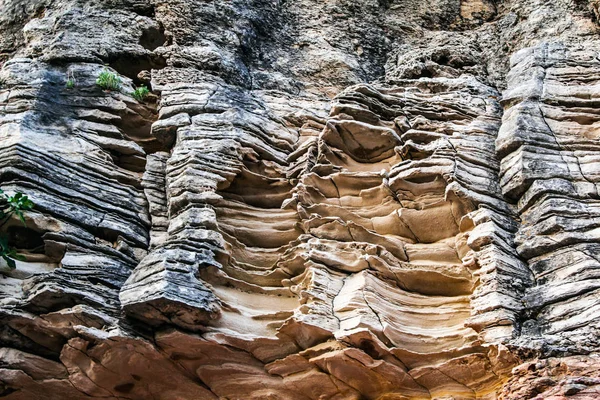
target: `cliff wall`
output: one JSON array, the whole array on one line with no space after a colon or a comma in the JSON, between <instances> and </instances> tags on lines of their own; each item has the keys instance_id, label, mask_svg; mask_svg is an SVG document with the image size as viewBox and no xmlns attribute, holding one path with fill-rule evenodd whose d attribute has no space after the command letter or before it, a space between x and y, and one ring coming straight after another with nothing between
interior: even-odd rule
<instances>
[{"instance_id":1,"label":"cliff wall","mask_svg":"<svg viewBox=\"0 0 600 400\"><path fill-rule=\"evenodd\" d=\"M0 397L11 400L60 399L400 400L415 399L599 399L600 391L600 43L597 0L535 0L249 0L0 0L0 185L4 191L27 193L37 206L26 215L26 228L16 218L1 229L27 259L0 277ZM104 91L95 81L103 71L120 76L120 89ZM131 95L142 84L152 92L142 100Z\"/></svg>"}]
</instances>

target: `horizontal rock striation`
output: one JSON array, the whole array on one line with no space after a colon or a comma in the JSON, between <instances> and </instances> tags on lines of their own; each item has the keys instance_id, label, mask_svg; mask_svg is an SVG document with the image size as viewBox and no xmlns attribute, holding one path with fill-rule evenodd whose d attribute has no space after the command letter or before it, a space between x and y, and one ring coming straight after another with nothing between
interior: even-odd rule
<instances>
[{"instance_id":1,"label":"horizontal rock striation","mask_svg":"<svg viewBox=\"0 0 600 400\"><path fill-rule=\"evenodd\" d=\"M598 203L598 177L595 171L598 115L595 109L594 90L599 63L590 57L591 49L544 43L537 47L526 49L514 55L511 61L512 68L508 78L509 86L504 96L505 110L502 127L497 142L499 154L503 157L501 163L503 193L517 201L521 222L515 243L518 251L528 262L535 279L535 285L528 290L525 300L532 318L526 322L532 327L528 333L535 338L541 334L557 348L575 351L589 351L595 347L597 305L594 299L598 289L594 272L598 266L596 251L597 242L595 209Z\"/></svg>"},{"instance_id":2,"label":"horizontal rock striation","mask_svg":"<svg viewBox=\"0 0 600 400\"><path fill-rule=\"evenodd\" d=\"M487 1L312 1L74 1L5 0L0 6L0 184L7 193L24 192L36 203L23 225L16 218L0 227L0 233L27 258L12 271L0 264L0 397L12 400L63 399L355 399L594 399L598 392L597 286L598 116L597 2ZM120 77L120 88L102 89L95 80L104 71ZM133 90L143 84L152 89L148 98L134 98Z\"/></svg>"}]
</instances>

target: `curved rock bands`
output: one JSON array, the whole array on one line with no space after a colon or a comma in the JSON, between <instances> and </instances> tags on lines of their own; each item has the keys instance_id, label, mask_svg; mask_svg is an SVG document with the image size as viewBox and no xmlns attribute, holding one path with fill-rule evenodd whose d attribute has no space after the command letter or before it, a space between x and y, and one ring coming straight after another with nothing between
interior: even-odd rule
<instances>
[{"instance_id":1,"label":"curved rock bands","mask_svg":"<svg viewBox=\"0 0 600 400\"><path fill-rule=\"evenodd\" d=\"M232 217L221 217L222 231L217 230L217 221L223 201L219 191L229 188L237 175L241 173L256 184L269 179L244 168L245 160L257 161L263 156L267 158L263 163L266 168L273 168L292 147L295 137L285 129L277 118L270 118L265 106L235 88L217 80L200 85L166 84L162 92L160 115L166 117L153 125L153 132L176 134L174 147L166 160L158 161L157 167L164 165L164 184L158 173L155 177L158 189L162 183L167 196L162 196L164 209L158 209L152 219L167 229L153 244L154 249L138 266L121 291L120 299L127 315L155 324L169 322L190 330L204 329L203 325L219 316L220 302L197 275L198 269L213 268L220 269L229 263L230 256L226 239L242 242L251 247L255 245L249 227L239 226L260 218L252 209L245 211L234 204L222 210ZM274 238L275 242L281 242L281 238ZM168 224L162 219L168 216Z\"/></svg>"},{"instance_id":2,"label":"curved rock bands","mask_svg":"<svg viewBox=\"0 0 600 400\"><path fill-rule=\"evenodd\" d=\"M536 47L525 49L515 54L511 60L512 69L508 80L509 86L503 97L506 109L497 143L498 152L503 158L501 164L501 183L505 194L517 200L522 223L516 236L517 250L527 261L537 284L529 290L525 300L531 318L527 322L526 334L535 338L541 333L547 336L550 346L565 346L575 351L588 346L587 340L578 341L596 329L589 324L597 318L599 310L597 302L592 300L598 294L596 271L599 265L596 249L598 245L596 216L600 201L598 186L600 179L596 174L598 116L596 87L600 78L600 62L589 57L594 44L584 47L569 47L559 43L545 43Z\"/></svg>"},{"instance_id":3,"label":"curved rock bands","mask_svg":"<svg viewBox=\"0 0 600 400\"><path fill-rule=\"evenodd\" d=\"M198 84L169 83L173 70L153 71L155 87L161 87L160 119L152 125L152 134L163 143L174 143L171 151L144 155L146 172L128 171L133 190L146 196L150 220L145 216L144 227L151 224L149 253L99 248L107 265L119 272L125 266L136 268L117 273L109 269L111 290L79 287L69 275L68 287L61 271L86 271L92 256L70 247L51 277L36 277L25 288L38 296L26 298L29 309L54 304L68 307L83 302L107 310L107 314L78 306L52 313L42 319L26 314L12 313L9 328L21 333L11 346L44 354L26 326L36 325L60 334L49 356L59 354L74 387L89 396L110 396L122 392L142 397L150 388L134 380L116 379L122 366L109 364L111 354L122 354L118 342L167 368L186 370L191 392L206 398L235 396L242 386L250 398L263 398L267 393L285 398L375 398L392 393L406 398L433 398L452 394L466 399L485 396L496 391L514 360L499 342L512 334L522 304L517 300L529 273L515 260L511 237L517 228L497 185L493 142L500 118L494 91L471 78L410 80L388 90L360 84L341 93L332 103L329 117L324 107L299 107L286 97L266 92L243 92L211 76ZM129 324L108 332L100 330L103 325L116 326L111 315L119 305L136 326L141 322L158 330L155 338L157 348L129 338ZM86 321L57 330L52 324L54 313ZM167 324L199 335L160 331ZM93 383L106 378L117 383L110 389ZM123 190L123 179L114 181L115 190ZM35 287L53 281L57 289ZM131 254L115 263L113 254ZM141 371L142 383L151 376ZM221 376L227 364L228 380ZM11 382L24 382L16 375Z\"/></svg>"},{"instance_id":4,"label":"curved rock bands","mask_svg":"<svg viewBox=\"0 0 600 400\"><path fill-rule=\"evenodd\" d=\"M181 100L190 87L166 83L162 93L160 120L153 129L176 135L171 155L151 155L144 181L153 213L153 250L140 263L121 290L120 298L126 314L151 325L173 324L202 336L189 336L189 342L198 347L198 358L173 341L169 352L185 355L187 369L219 396L235 396L246 381L248 397L261 398L266 392L290 398L305 398L308 389L299 384L304 380L319 382L319 394L333 398L376 397L390 392L410 398L428 398L452 394L466 399L493 393L514 361L501 347L485 345L481 338L491 342L511 336L520 308L515 282L523 288L530 278L512 251L512 210L501 201L493 143L499 122L499 108L492 98L493 90L467 78L409 81L388 91L364 85L348 89L334 100L329 118L317 109L300 111L320 118L292 117L284 99L244 94L214 79L194 88L194 96ZM229 365L229 379L222 379L223 363ZM471 301L474 291L483 298ZM482 374L473 376L473 367Z\"/></svg>"},{"instance_id":5,"label":"curved rock bands","mask_svg":"<svg viewBox=\"0 0 600 400\"><path fill-rule=\"evenodd\" d=\"M599 120L598 1L488 0L215 1L81 0L1 0L0 5L0 177L2 190L27 193L37 205L23 225L15 218L0 228L2 235L27 258L14 270L0 269L0 397L10 400L153 399L305 400L588 399L598 398L598 322ZM95 81L104 70L121 78L120 88L102 90Z\"/></svg>"},{"instance_id":6,"label":"curved rock bands","mask_svg":"<svg viewBox=\"0 0 600 400\"><path fill-rule=\"evenodd\" d=\"M5 190L23 191L35 199L36 212L27 218L27 228L22 228L16 220L8 224L8 232L29 237L32 245L26 249L28 260L36 263L24 263L8 280L13 286L8 297L2 297L9 304L21 303L26 309L49 312L79 304L86 304L113 314L121 312L118 292L147 246L149 221L146 198L141 188L141 172L145 166L145 145L154 140L147 135L131 137L120 128L124 119L138 122L151 118L152 110L137 103L131 97L120 94L107 95L96 87L95 80L102 67L98 65L75 63L60 67L29 59L15 59L5 64L3 70L6 87L0 94L2 113L0 117L2 168L0 176ZM79 90L75 91L64 87L65 77L76 74ZM29 328L18 323L21 334ZM8 324L12 325L12 317L4 315Z\"/></svg>"},{"instance_id":7,"label":"curved rock bands","mask_svg":"<svg viewBox=\"0 0 600 400\"><path fill-rule=\"evenodd\" d=\"M146 251L150 222L147 199L142 188L142 173L145 168L146 150L155 146L156 140L148 134L155 112L152 106L140 104L129 95L118 92L106 93L96 86L96 77L105 68L101 65L75 62L57 66L35 59L17 58L4 64L2 71L3 86L0 90L0 149L2 189L11 192L24 192L34 199L36 210L26 215L26 228L15 218L3 227L11 240L19 240L28 262L19 262L18 268L1 279L0 314L2 357L0 390L3 396L13 394L18 398L40 398L47 397L80 398L89 396L85 389L69 381L69 377L81 376L69 364L56 362L70 351L66 341L77 335L74 326L91 329L117 326L121 309L119 290ZM66 88L65 81L71 76L77 76L77 89ZM131 87L131 81L121 76L123 87ZM75 353L83 355L82 349L74 349Z\"/></svg>"}]
</instances>

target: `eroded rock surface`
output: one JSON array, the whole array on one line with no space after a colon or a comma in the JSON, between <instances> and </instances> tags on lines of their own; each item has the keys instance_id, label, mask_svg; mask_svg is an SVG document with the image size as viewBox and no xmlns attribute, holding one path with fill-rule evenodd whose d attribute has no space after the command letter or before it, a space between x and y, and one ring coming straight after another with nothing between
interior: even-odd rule
<instances>
[{"instance_id":1,"label":"eroded rock surface","mask_svg":"<svg viewBox=\"0 0 600 400\"><path fill-rule=\"evenodd\" d=\"M265 1L79 1L5 0L0 3L0 184L5 191L25 191L37 205L22 227L17 219L0 228L28 259L0 278L0 396L9 399L380 399L593 399L600 398L599 317L600 125L600 47L597 2L449 0ZM105 70L121 76L121 90L102 91L95 78ZM142 102L131 96L135 86L148 85L153 93Z\"/></svg>"}]
</instances>

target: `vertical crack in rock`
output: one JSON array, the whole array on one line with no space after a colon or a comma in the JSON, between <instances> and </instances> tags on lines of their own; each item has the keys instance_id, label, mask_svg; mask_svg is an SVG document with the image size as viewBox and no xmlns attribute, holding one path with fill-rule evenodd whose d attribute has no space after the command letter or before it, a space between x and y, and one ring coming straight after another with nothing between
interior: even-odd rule
<instances>
[{"instance_id":1,"label":"vertical crack in rock","mask_svg":"<svg viewBox=\"0 0 600 400\"><path fill-rule=\"evenodd\" d=\"M526 301L535 319L528 322L540 328L552 350L563 346L576 352L588 346L585 341L579 341L578 337L596 329L586 322L593 320L596 307L593 301L585 303L597 289L594 283L593 270L598 263L594 253L594 209L598 194L595 176L589 166L594 158L594 131L586 129L595 123L592 98L588 95L590 78L598 67L594 61L587 63L580 72L581 85L568 84L565 78L585 54L585 50L558 44L544 43L537 47L527 49L512 57L512 85L521 80L529 80L528 90L516 91L510 87L510 107L506 114L507 128L500 147L508 149L513 142L514 150L503 157L503 187L506 193L517 200L522 222L517 237L517 248L528 261L536 279L536 285L528 290ZM518 71L525 66L533 73L517 79ZM527 120L520 130L515 129L526 114ZM561 337L561 332L568 332L568 337ZM532 144L538 149L534 154Z\"/></svg>"}]
</instances>

